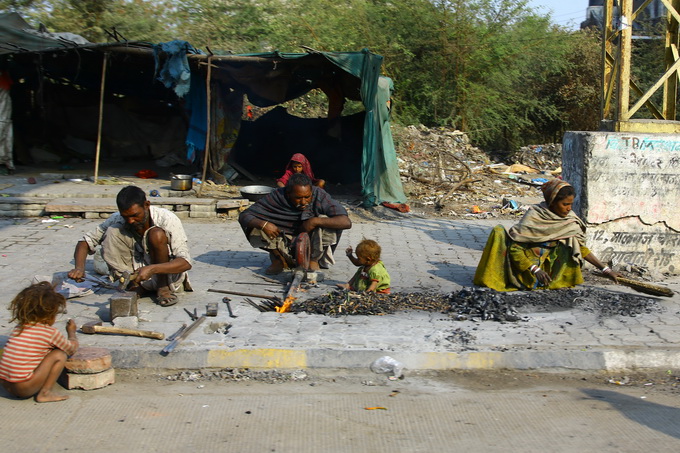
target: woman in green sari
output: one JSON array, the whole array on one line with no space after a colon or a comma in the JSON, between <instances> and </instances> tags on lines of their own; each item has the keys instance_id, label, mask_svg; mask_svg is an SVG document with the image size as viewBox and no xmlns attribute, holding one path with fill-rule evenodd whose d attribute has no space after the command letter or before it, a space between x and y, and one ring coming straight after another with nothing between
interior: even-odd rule
<instances>
[{"instance_id":1,"label":"woman in green sari","mask_svg":"<svg viewBox=\"0 0 680 453\"><path fill-rule=\"evenodd\" d=\"M554 289L574 286L583 282L582 267L584 260L595 266L615 281L619 274L600 262L597 258L585 245L585 223L571 210L575 195L573 187L565 181L556 178L544 184L541 188L546 201L530 207L520 222L508 231L501 225L496 226L491 232L473 280L475 285L488 287L500 291L544 289Z\"/></svg>"}]
</instances>

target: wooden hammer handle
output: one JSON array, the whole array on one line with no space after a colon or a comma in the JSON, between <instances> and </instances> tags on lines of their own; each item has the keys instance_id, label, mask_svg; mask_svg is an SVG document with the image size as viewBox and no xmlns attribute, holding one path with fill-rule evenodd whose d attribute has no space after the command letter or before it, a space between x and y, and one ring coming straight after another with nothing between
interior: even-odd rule
<instances>
[{"instance_id":1,"label":"wooden hammer handle","mask_svg":"<svg viewBox=\"0 0 680 453\"><path fill-rule=\"evenodd\" d=\"M159 332L131 329L117 327L101 326L94 326L95 332L100 333L107 333L127 335L149 338L157 339L161 340L165 338L165 334Z\"/></svg>"}]
</instances>

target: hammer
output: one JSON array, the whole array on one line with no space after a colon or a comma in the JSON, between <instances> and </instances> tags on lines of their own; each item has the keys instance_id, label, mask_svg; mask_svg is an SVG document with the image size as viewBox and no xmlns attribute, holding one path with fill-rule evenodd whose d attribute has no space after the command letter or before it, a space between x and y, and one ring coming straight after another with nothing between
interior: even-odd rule
<instances>
[{"instance_id":1,"label":"hammer","mask_svg":"<svg viewBox=\"0 0 680 453\"><path fill-rule=\"evenodd\" d=\"M81 326L81 331L87 334L104 333L108 333L134 336L157 339L161 340L165 338L164 333L149 331L139 330L126 328L103 326L101 320L100 322L92 321L94 322L87 323Z\"/></svg>"},{"instance_id":2,"label":"hammer","mask_svg":"<svg viewBox=\"0 0 680 453\"><path fill-rule=\"evenodd\" d=\"M117 288L119 291L125 291L130 282L136 278L137 278L137 272L129 273L131 272L126 271L125 270L120 278L119 283L119 284Z\"/></svg>"}]
</instances>

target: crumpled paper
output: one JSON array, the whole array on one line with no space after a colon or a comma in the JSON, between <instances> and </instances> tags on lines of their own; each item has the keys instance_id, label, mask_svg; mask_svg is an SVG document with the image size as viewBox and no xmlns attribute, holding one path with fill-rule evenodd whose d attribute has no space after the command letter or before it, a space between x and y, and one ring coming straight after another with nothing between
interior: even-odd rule
<instances>
[{"instance_id":1,"label":"crumpled paper","mask_svg":"<svg viewBox=\"0 0 680 453\"><path fill-rule=\"evenodd\" d=\"M67 299L86 296L94 293L93 288L98 284L91 281L85 280L82 282L77 282L74 280L68 278L66 273L62 273L60 274L55 274L54 278L48 276L36 275L33 279L33 284L45 281L50 282L54 287L56 292L63 295Z\"/></svg>"}]
</instances>

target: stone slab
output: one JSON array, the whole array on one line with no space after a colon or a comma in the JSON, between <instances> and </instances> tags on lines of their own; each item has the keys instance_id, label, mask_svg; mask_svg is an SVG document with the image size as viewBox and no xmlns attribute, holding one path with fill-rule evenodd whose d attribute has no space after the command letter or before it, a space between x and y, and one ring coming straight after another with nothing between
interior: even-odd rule
<instances>
[{"instance_id":1,"label":"stone slab","mask_svg":"<svg viewBox=\"0 0 680 453\"><path fill-rule=\"evenodd\" d=\"M228 200L218 200L216 206L216 211L235 209L243 207L246 207L252 203L246 199L230 199Z\"/></svg>"},{"instance_id":2,"label":"stone slab","mask_svg":"<svg viewBox=\"0 0 680 453\"><path fill-rule=\"evenodd\" d=\"M61 381L62 386L69 390L73 389L92 390L99 389L115 383L115 372L113 368L108 368L110 369L98 373L90 374L86 374L66 373L62 374Z\"/></svg>"},{"instance_id":3,"label":"stone slab","mask_svg":"<svg viewBox=\"0 0 680 453\"><path fill-rule=\"evenodd\" d=\"M46 205L45 209L48 213L61 212L59 213L76 212L108 212L112 213L118 211L115 198L111 197L105 198L58 198L51 201ZM208 198L170 197L149 197L151 204L156 206L167 205L211 206L216 204L216 200Z\"/></svg>"}]
</instances>

